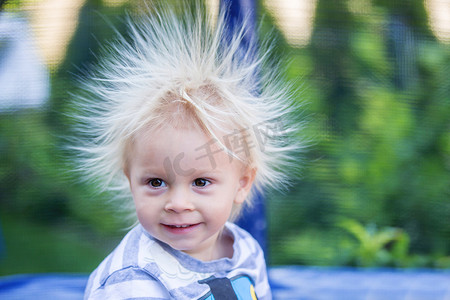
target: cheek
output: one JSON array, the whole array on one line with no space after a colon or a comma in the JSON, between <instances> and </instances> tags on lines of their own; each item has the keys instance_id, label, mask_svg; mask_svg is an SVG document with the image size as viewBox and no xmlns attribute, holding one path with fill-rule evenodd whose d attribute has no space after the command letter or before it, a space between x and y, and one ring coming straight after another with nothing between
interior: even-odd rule
<instances>
[{"instance_id":1,"label":"cheek","mask_svg":"<svg viewBox=\"0 0 450 300\"><path fill-rule=\"evenodd\" d=\"M159 218L155 212L155 211L148 207L140 207L142 208L136 210L137 218L139 222L147 232L153 235L155 235L159 222Z\"/></svg>"},{"instance_id":2,"label":"cheek","mask_svg":"<svg viewBox=\"0 0 450 300\"><path fill-rule=\"evenodd\" d=\"M149 209L145 209L144 207L138 207L140 208L136 208L136 212L139 222L144 225L148 223L153 219Z\"/></svg>"},{"instance_id":3,"label":"cheek","mask_svg":"<svg viewBox=\"0 0 450 300\"><path fill-rule=\"evenodd\" d=\"M216 201L215 205L205 205L204 209L208 211L209 218L214 221L222 222L226 222L228 220L233 208L234 203L233 198L229 197L225 198L226 197L222 197L219 199L214 199L219 201Z\"/></svg>"},{"instance_id":4,"label":"cheek","mask_svg":"<svg viewBox=\"0 0 450 300\"><path fill-rule=\"evenodd\" d=\"M150 201L153 199L143 199L140 197L136 197L134 194L133 197L136 213L140 223L144 225L145 224L143 223L148 224L152 222L158 222L158 215L161 209L162 208L159 208L156 201Z\"/></svg>"}]
</instances>

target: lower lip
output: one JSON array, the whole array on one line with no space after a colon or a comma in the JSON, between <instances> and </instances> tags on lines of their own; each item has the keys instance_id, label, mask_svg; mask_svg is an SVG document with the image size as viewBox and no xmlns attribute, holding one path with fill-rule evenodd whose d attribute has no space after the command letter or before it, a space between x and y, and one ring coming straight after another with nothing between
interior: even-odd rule
<instances>
[{"instance_id":1,"label":"lower lip","mask_svg":"<svg viewBox=\"0 0 450 300\"><path fill-rule=\"evenodd\" d=\"M163 224L162 225L164 229L173 234L186 234L191 232L197 228L200 224L200 223L196 224L193 224L187 227L175 227Z\"/></svg>"}]
</instances>

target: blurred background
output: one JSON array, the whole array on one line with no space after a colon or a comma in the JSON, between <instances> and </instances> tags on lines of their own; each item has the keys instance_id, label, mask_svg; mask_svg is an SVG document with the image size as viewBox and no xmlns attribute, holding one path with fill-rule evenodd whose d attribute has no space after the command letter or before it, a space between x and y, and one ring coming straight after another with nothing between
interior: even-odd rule
<instances>
[{"instance_id":1,"label":"blurred background","mask_svg":"<svg viewBox=\"0 0 450 300\"><path fill-rule=\"evenodd\" d=\"M275 55L286 58L287 77L299 86L298 101L309 103L301 113L310 117L306 135L314 141L303 160L302 176L287 194L269 193L266 200L268 224L268 261L270 265L294 265L420 268L450 268L450 0L340 0L258 0L261 35L271 34L276 41ZM64 152L65 138L71 135L69 114L73 108L71 93L77 93L77 75L97 62L100 46L114 36L114 28L124 33L123 17L126 11L132 12L140 9L137 1L115 0L3 0L0 15L0 275L41 272L91 272L114 247L130 226L108 202L109 195L96 193L96 187L79 181L69 165L70 153ZM206 0L206 9L217 15L218 1Z\"/></svg>"}]
</instances>

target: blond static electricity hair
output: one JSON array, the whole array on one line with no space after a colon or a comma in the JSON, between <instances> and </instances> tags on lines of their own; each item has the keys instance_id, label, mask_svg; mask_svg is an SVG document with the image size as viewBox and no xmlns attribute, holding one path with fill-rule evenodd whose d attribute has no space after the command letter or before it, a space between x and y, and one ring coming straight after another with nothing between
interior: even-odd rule
<instances>
[{"instance_id":1,"label":"blond static electricity hair","mask_svg":"<svg viewBox=\"0 0 450 300\"><path fill-rule=\"evenodd\" d=\"M290 117L297 108L294 104L292 94L286 83L276 70L280 69L269 56L270 44L263 42L257 50L255 41L251 41L247 49L240 47L246 33L243 25L230 33L224 14L219 14L218 19L213 21L198 5L193 8L183 7L181 14L166 6L148 12L137 18L128 17L129 37L120 36L105 48L107 56L83 83L85 93L78 97L78 131L81 137L75 147L79 154L77 164L90 180L95 180L106 190L112 191L116 199L130 198L129 186L124 172L127 166L127 154L137 134L143 130L156 129L166 124L191 124L199 127L231 157L241 160L246 166L256 170L255 189L282 188L288 187L290 175L285 170L297 164L295 153L304 146L299 141L298 134L301 124L292 122ZM129 210L133 211L132 201L121 201L118 203L130 203ZM247 206L251 204L251 194L246 201Z\"/></svg>"}]
</instances>

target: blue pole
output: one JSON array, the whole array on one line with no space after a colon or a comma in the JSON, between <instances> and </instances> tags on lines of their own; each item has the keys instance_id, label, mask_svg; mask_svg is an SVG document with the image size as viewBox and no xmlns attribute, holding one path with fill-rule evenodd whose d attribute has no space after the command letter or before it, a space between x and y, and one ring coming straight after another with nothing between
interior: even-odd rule
<instances>
[{"instance_id":1,"label":"blue pole","mask_svg":"<svg viewBox=\"0 0 450 300\"><path fill-rule=\"evenodd\" d=\"M221 0L220 5L220 9L221 11L225 10L226 21L231 34L236 27L241 28L244 23L244 19L246 19L245 25L247 26L244 38L241 47L245 47L246 49L257 46L254 44L257 40L256 11L256 0ZM246 209L236 223L247 231L258 241L265 253L267 249L267 243L266 238L267 226L264 196L260 193L258 193L253 200L254 205L250 208Z\"/></svg>"}]
</instances>

